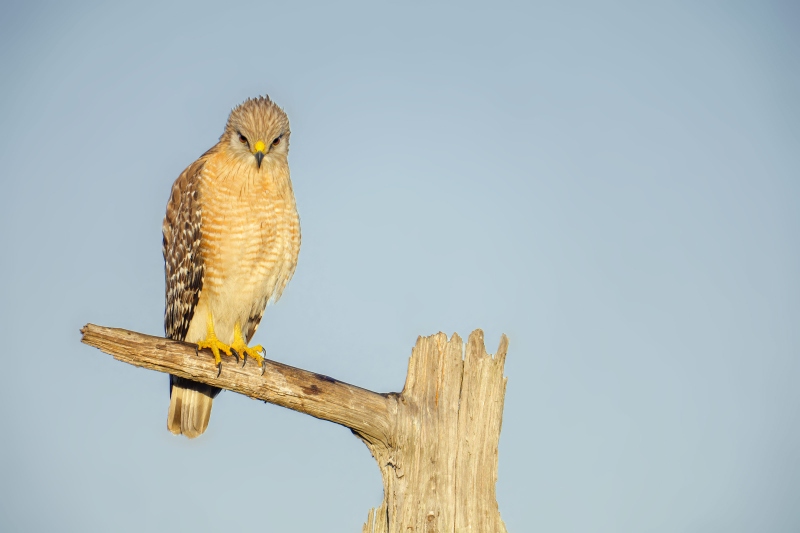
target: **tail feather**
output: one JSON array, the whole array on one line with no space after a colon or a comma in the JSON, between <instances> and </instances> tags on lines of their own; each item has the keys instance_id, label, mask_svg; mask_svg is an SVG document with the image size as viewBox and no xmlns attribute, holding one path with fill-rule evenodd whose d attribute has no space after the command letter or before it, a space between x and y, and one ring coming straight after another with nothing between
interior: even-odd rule
<instances>
[{"instance_id":1,"label":"tail feather","mask_svg":"<svg viewBox=\"0 0 800 533\"><path fill-rule=\"evenodd\" d=\"M174 434L182 434L189 438L194 438L202 434L206 429L209 422L213 398L222 390L212 386L171 375L170 380L170 404L168 413L167 428Z\"/></svg>"}]
</instances>

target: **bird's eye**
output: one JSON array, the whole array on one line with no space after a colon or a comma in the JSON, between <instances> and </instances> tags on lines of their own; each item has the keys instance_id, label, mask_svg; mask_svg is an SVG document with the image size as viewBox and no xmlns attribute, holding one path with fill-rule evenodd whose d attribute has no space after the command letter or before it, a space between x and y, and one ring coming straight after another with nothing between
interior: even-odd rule
<instances>
[{"instance_id":1,"label":"bird's eye","mask_svg":"<svg viewBox=\"0 0 800 533\"><path fill-rule=\"evenodd\" d=\"M239 135L239 139L241 143L245 144L249 144L247 139L244 135L240 134Z\"/></svg>"},{"instance_id":2,"label":"bird's eye","mask_svg":"<svg viewBox=\"0 0 800 533\"><path fill-rule=\"evenodd\" d=\"M275 146L279 145L281 141L281 137L279 136L273 140L272 145Z\"/></svg>"}]
</instances>

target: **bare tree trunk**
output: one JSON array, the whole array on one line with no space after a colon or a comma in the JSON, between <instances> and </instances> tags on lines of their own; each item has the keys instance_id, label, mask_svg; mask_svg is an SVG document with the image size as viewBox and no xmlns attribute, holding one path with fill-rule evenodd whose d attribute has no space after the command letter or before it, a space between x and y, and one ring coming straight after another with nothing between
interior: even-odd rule
<instances>
[{"instance_id":1,"label":"bare tree trunk","mask_svg":"<svg viewBox=\"0 0 800 533\"><path fill-rule=\"evenodd\" d=\"M370 511L362 533L401 533L414 532L437 533L500 533L505 531L496 500L498 449L506 381L503 371L508 342L503 335L495 358L485 352L482 330L476 330L470 336L465 348L458 334L449 339L442 333L419 338L410 358L407 379L402 393L379 394L320 375L267 360L263 375L254 365L225 364L219 377L212 358L203 352L196 356L195 345L123 330L87 324L82 330L84 343L96 347L120 360L134 365L177 375L243 394L346 426L364 441L377 461L383 478L384 502Z\"/></svg>"},{"instance_id":2,"label":"bare tree trunk","mask_svg":"<svg viewBox=\"0 0 800 533\"><path fill-rule=\"evenodd\" d=\"M448 341L443 333L428 337L419 337L410 359L406 383L391 412L394 422L389 442L372 442L364 439L381 468L384 486L384 501L380 507L371 510L363 533L438 532L506 532L498 508L495 489L497 479L498 449L506 381L502 375L508 339L503 336L495 359L485 352L482 331L476 330L470 336L466 348L466 356L462 358L463 342L457 334Z\"/></svg>"}]
</instances>

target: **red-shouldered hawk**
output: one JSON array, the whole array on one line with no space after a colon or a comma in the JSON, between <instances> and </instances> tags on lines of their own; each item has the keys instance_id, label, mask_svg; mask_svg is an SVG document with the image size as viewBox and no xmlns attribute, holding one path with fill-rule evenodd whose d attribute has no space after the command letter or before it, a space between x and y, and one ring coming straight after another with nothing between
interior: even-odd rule
<instances>
[{"instance_id":1,"label":"red-shouldered hawk","mask_svg":"<svg viewBox=\"0 0 800 533\"><path fill-rule=\"evenodd\" d=\"M254 359L260 366L262 346L247 347L257 328L268 301L277 301L295 271L300 245L300 226L287 162L290 130L285 112L266 96L247 100L232 111L219 142L183 171L173 185L163 225L163 249L166 283L165 333L169 338L195 343L201 348L210 348L221 369L220 351ZM195 438L207 429L213 399L221 389L170 375L170 403L167 425L170 432Z\"/></svg>"}]
</instances>

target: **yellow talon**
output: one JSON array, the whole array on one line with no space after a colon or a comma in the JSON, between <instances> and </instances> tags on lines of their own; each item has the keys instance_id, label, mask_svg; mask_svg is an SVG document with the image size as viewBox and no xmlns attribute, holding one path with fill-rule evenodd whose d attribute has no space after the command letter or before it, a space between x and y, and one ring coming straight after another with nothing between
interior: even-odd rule
<instances>
[{"instance_id":1,"label":"yellow talon","mask_svg":"<svg viewBox=\"0 0 800 533\"><path fill-rule=\"evenodd\" d=\"M242 356L244 365L248 356L254 359L259 366L263 366L264 360L259 352L265 353L263 346L259 345L248 347L242 335L240 325L237 323L234 330L234 339L231 348L236 352Z\"/></svg>"},{"instance_id":2,"label":"yellow talon","mask_svg":"<svg viewBox=\"0 0 800 533\"><path fill-rule=\"evenodd\" d=\"M218 366L221 370L221 362L220 351L224 352L228 356L232 355L231 347L221 342L217 337L214 330L212 317L209 315L207 322L207 334L206 339L199 342L197 344L198 349L209 348L212 352L214 356L216 366Z\"/></svg>"}]
</instances>

